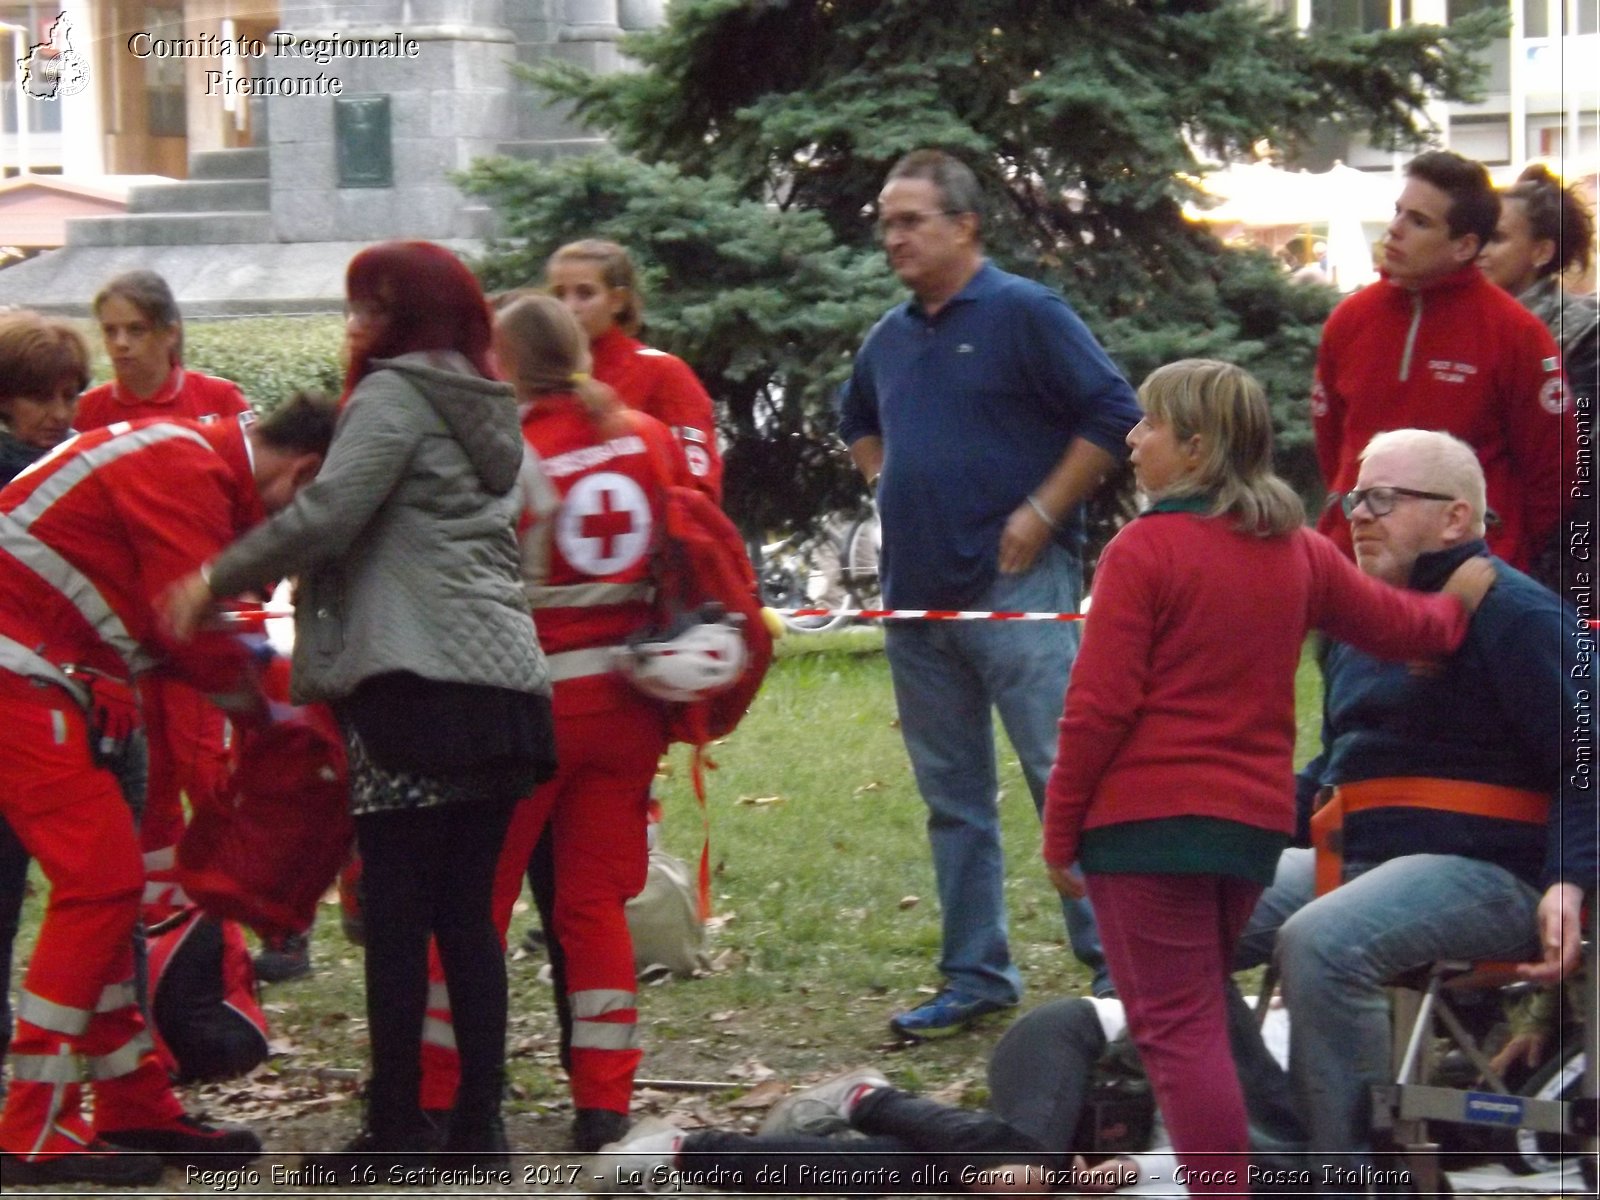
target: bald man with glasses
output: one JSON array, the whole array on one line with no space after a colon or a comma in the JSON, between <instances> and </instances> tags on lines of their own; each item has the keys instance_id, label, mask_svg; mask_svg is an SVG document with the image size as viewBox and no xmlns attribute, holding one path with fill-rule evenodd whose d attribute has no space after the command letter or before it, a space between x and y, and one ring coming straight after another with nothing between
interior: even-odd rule
<instances>
[{"instance_id":1,"label":"bald man with glasses","mask_svg":"<svg viewBox=\"0 0 1600 1200\"><path fill-rule=\"evenodd\" d=\"M1579 966L1581 905L1597 876L1593 729L1584 716L1594 697L1593 635L1559 597L1497 559L1497 578L1456 654L1442 663L1384 664L1336 643L1326 657L1323 752L1301 773L1302 796L1323 803L1315 827L1341 826L1342 864L1319 876L1310 850L1287 850L1240 944L1246 966L1275 953L1291 1018L1290 1076L1314 1154L1346 1174L1322 1175L1332 1191L1360 1194L1360 1168L1370 1165L1370 1087L1388 1081L1391 1054L1386 982L1407 971L1445 958L1537 962L1525 975L1544 984L1566 978ZM1356 487L1339 498L1361 570L1399 586L1434 591L1465 558L1487 554L1484 475L1471 446L1443 432L1403 428L1374 436L1362 452Z\"/></svg>"}]
</instances>

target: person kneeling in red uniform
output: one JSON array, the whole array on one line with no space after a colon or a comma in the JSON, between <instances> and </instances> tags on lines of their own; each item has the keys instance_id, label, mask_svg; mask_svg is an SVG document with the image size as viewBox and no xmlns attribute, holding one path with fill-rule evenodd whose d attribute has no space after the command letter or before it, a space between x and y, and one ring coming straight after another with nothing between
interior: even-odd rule
<instances>
[{"instance_id":1,"label":"person kneeling in red uniform","mask_svg":"<svg viewBox=\"0 0 1600 1200\"><path fill-rule=\"evenodd\" d=\"M0 1118L0 1183L8 1187L83 1182L126 1187L155 1181L165 1164L235 1165L260 1153L260 1140L246 1127L209 1124L186 1114L156 1056L133 990L131 940L145 877L133 818L112 776L97 763L103 745L97 684L163 670L209 690L236 688L244 657L208 641L179 645L160 627L159 597L314 478L333 432L331 403L299 397L262 422L157 420L96 430L64 443L0 493L0 723L0 811L51 884L43 921L17 1006L17 1026L10 1053L12 1080ZM85 1075L94 1091L92 1118L81 1106Z\"/></svg>"}]
</instances>

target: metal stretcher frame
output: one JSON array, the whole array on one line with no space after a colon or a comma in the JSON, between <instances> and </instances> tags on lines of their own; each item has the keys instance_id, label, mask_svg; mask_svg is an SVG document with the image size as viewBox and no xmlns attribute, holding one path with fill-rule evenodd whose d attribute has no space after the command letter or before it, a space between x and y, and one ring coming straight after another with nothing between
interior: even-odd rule
<instances>
[{"instance_id":1,"label":"metal stretcher frame","mask_svg":"<svg viewBox=\"0 0 1600 1200\"><path fill-rule=\"evenodd\" d=\"M1423 1195L1445 1192L1439 1144L1428 1137L1427 1122L1439 1121L1559 1134L1582 1139L1582 1168L1588 1188L1594 1190L1597 1143L1597 1098L1600 1094L1600 1022L1597 1018L1596 906L1590 898L1580 980L1584 1074L1579 1096L1565 1101L1513 1095L1493 1071L1476 1040L1461 1024L1448 1004L1448 991L1465 986L1494 986L1497 981L1478 965L1456 961L1438 962L1429 970L1425 991L1400 986L1394 989L1395 1083L1373 1088L1373 1132L1392 1141L1409 1163L1414 1190ZM1446 1088L1422 1083L1428 1075L1436 1020L1496 1090Z\"/></svg>"}]
</instances>

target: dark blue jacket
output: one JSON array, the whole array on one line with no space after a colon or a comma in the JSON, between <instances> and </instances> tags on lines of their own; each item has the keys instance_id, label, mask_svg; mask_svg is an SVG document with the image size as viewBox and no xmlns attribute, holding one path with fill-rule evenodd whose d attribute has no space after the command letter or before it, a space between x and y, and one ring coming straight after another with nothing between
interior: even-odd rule
<instances>
[{"instance_id":1,"label":"dark blue jacket","mask_svg":"<svg viewBox=\"0 0 1600 1200\"><path fill-rule=\"evenodd\" d=\"M1575 882L1589 891L1597 886L1593 634L1552 592L1497 559L1497 580L1471 622L1467 639L1453 657L1439 664L1384 664L1340 643L1331 646L1325 665L1323 753L1302 771L1302 784L1335 785L1376 778L1414 776L1474 781L1542 792L1552 797L1551 818L1546 828L1498 819L1418 809L1386 808L1345 815L1343 856L1348 863L1371 864L1418 853L1458 855L1497 863L1541 890L1556 881ZM1417 590L1434 591L1468 557L1488 553L1482 540L1418 557L1410 583Z\"/></svg>"}]
</instances>

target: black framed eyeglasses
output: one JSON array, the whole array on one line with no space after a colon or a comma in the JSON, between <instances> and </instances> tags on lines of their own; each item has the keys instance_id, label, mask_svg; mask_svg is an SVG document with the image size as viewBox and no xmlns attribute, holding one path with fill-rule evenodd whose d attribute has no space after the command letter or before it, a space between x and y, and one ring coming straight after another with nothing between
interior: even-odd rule
<instances>
[{"instance_id":1,"label":"black framed eyeglasses","mask_svg":"<svg viewBox=\"0 0 1600 1200\"><path fill-rule=\"evenodd\" d=\"M960 210L937 210L924 212L910 212L879 218L875 224L877 236L881 239L894 232L914 233L929 221L937 217L948 217L960 215Z\"/></svg>"},{"instance_id":2,"label":"black framed eyeglasses","mask_svg":"<svg viewBox=\"0 0 1600 1200\"><path fill-rule=\"evenodd\" d=\"M1342 495L1339 500L1341 510L1347 518L1352 518L1356 508L1365 503L1372 516L1379 518L1385 517L1392 513L1397 502L1402 498L1420 499L1450 502L1458 498L1450 495L1395 486L1379 486L1349 491Z\"/></svg>"}]
</instances>

